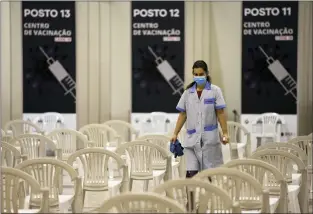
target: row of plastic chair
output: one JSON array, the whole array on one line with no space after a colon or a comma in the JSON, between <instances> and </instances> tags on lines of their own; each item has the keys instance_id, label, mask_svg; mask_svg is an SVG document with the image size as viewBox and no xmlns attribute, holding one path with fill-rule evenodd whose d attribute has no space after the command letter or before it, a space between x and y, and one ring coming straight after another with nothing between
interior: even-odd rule
<instances>
[{"instance_id":1,"label":"row of plastic chair","mask_svg":"<svg viewBox=\"0 0 313 214\"><path fill-rule=\"evenodd\" d=\"M253 154L252 158L264 160L260 161L250 159L246 159L233 161L223 166L237 169L229 170L221 168L206 170L198 174L195 178L207 181L209 176L213 184L226 192L217 194L217 190L212 190L212 188L207 188L198 181L193 183L188 181L183 182L173 180L157 187L154 191L160 193L167 193L168 197L173 197L177 201L184 203L183 198L177 198L177 194L170 194L173 189L182 194L182 190L187 189L195 194L193 198L198 199L198 206L193 206L202 211L206 208L207 204L203 204L211 201L211 211L217 210L226 210L225 206L222 206L224 201L232 198L232 203L227 203L233 205L238 201L240 209L247 210L259 210L263 213L270 213L270 201L269 197L271 191L279 195L277 200L279 205L280 211L286 209L286 189L284 185L287 183L286 176L281 174L288 172L283 170L287 166L286 159L295 160L302 177L301 192L308 190L305 185L306 171L303 162L294 155L284 151L272 150L267 149L261 150ZM77 176L76 172L73 168L71 169L60 161L48 159L37 159L25 161L17 166L18 169L24 169L24 171L29 173L33 170L41 170L48 167L46 165L56 165L67 171L72 171L71 179L76 180L72 178ZM92 148L79 151L80 153L95 152L109 154L114 154L99 148ZM270 156L279 157L286 162L269 160ZM41 184L44 178L59 177L48 174L36 179L41 179ZM49 183L44 184L49 187L51 192L57 193L57 190L53 191L52 186L57 189L58 185L54 185L49 186ZM238 212L238 206L228 207L229 211ZM49 194L50 198L49 203L56 200L58 196ZM80 201L79 196L79 190L74 194L75 201ZM81 204L75 203L79 208L72 208L74 212L81 209ZM68 163L72 163L77 156L69 157ZM209 191L215 196L209 200L207 195ZM33 206L42 204L42 200L37 200L37 205L34 201ZM103 212L108 210L103 210L103 205L96 210ZM267 188L273 188L270 192L261 185L262 183ZM125 179L124 187L128 188L127 181L129 179ZM195 191L194 188L200 188L206 191ZM282 163L285 167L279 167L276 163ZM110 199L103 204L107 204L114 199ZM120 158L120 164L123 165L125 163ZM50 171L45 169L45 173L52 172L50 167ZM32 174L35 175L41 174L37 172ZM300 198L300 202L306 200ZM268 164L264 163L263 161L270 163ZM194 203L193 200L188 203ZM187 199L191 199L190 195ZM216 196L224 196L218 198ZM271 164L276 167L271 167ZM188 210L189 212L195 210ZM270 172L269 174L265 169ZM120 201L122 204L124 201Z\"/></svg>"}]
</instances>

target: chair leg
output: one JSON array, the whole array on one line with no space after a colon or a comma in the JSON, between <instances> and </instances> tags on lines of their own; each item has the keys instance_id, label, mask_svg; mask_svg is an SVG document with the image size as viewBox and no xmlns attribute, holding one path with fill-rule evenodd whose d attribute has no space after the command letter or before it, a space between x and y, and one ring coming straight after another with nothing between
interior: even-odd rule
<instances>
[{"instance_id":1,"label":"chair leg","mask_svg":"<svg viewBox=\"0 0 313 214\"><path fill-rule=\"evenodd\" d=\"M82 195L83 199L82 201L83 205L82 207L84 207L85 199L86 191L87 190L83 189L83 197Z\"/></svg>"},{"instance_id":2,"label":"chair leg","mask_svg":"<svg viewBox=\"0 0 313 214\"><path fill-rule=\"evenodd\" d=\"M144 180L144 185L143 190L144 192L148 192L149 180Z\"/></svg>"},{"instance_id":3,"label":"chair leg","mask_svg":"<svg viewBox=\"0 0 313 214\"><path fill-rule=\"evenodd\" d=\"M133 181L135 179L130 178L129 181L129 191L132 191Z\"/></svg>"}]
</instances>

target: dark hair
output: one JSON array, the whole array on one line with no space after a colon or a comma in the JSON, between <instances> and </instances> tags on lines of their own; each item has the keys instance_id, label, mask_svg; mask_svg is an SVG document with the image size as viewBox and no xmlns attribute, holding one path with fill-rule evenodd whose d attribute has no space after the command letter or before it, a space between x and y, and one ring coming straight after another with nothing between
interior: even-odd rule
<instances>
[{"instance_id":1,"label":"dark hair","mask_svg":"<svg viewBox=\"0 0 313 214\"><path fill-rule=\"evenodd\" d=\"M208 83L209 82L211 82L211 77L209 75L208 67L206 63L202 60L196 60L198 61L194 62L192 69L199 68L201 68L205 71ZM189 84L186 88L186 90L192 87L193 87L194 83L195 84L194 80L193 82Z\"/></svg>"}]
</instances>

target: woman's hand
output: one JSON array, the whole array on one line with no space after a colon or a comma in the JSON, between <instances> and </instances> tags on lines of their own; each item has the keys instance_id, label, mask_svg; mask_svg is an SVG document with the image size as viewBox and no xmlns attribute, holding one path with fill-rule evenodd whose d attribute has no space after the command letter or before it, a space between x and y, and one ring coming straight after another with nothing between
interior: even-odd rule
<instances>
[{"instance_id":1,"label":"woman's hand","mask_svg":"<svg viewBox=\"0 0 313 214\"><path fill-rule=\"evenodd\" d=\"M175 143L177 139L177 135L175 134L173 134L173 135L170 141L172 142L170 143Z\"/></svg>"},{"instance_id":2,"label":"woman's hand","mask_svg":"<svg viewBox=\"0 0 313 214\"><path fill-rule=\"evenodd\" d=\"M228 144L229 143L229 139L228 134L223 134L221 141L224 145Z\"/></svg>"}]
</instances>

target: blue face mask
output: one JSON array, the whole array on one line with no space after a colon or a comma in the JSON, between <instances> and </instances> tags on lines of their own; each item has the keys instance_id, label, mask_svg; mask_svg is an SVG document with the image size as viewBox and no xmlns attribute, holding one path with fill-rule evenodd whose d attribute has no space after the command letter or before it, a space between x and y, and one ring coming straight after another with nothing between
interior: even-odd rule
<instances>
[{"instance_id":1,"label":"blue face mask","mask_svg":"<svg viewBox=\"0 0 313 214\"><path fill-rule=\"evenodd\" d=\"M204 85L206 82L206 77L204 76L194 76L194 81L195 81L197 85Z\"/></svg>"}]
</instances>

